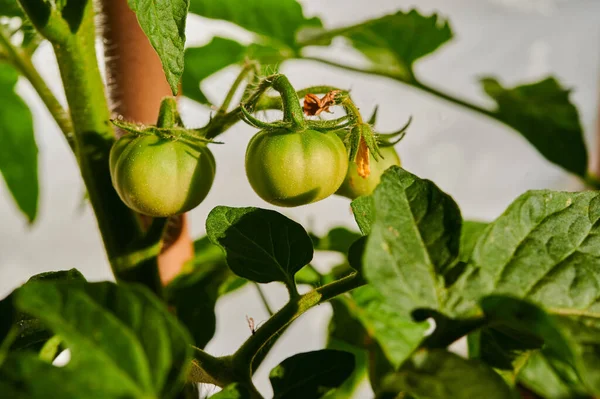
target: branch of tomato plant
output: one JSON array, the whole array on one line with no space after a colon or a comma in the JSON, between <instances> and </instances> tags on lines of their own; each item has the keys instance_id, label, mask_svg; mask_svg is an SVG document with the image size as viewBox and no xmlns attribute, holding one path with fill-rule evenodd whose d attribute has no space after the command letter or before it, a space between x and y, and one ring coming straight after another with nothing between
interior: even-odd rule
<instances>
[{"instance_id":1,"label":"branch of tomato plant","mask_svg":"<svg viewBox=\"0 0 600 399\"><path fill-rule=\"evenodd\" d=\"M61 130L71 148L75 150L75 145L73 127L69 115L56 98L35 68L32 62L30 55L25 51L15 46L4 28L0 27L0 48L5 49L6 60L12 65L28 80L43 102Z\"/></svg>"},{"instance_id":2,"label":"branch of tomato plant","mask_svg":"<svg viewBox=\"0 0 600 399\"><path fill-rule=\"evenodd\" d=\"M292 322L310 309L339 295L365 284L364 280L357 272L350 275L315 289L303 295L293 298L282 308L277 312L252 334L240 348L235 353L232 358L233 366L234 370L238 373L245 373L251 377L252 373L252 365L258 352L275 336L278 334Z\"/></svg>"},{"instance_id":3,"label":"branch of tomato plant","mask_svg":"<svg viewBox=\"0 0 600 399\"><path fill-rule=\"evenodd\" d=\"M95 49L96 32L93 1L87 1L84 6L81 21L76 31L72 31L68 23L63 19L61 14L52 9L48 18L40 18L40 10L28 0L18 0L40 34L48 39L52 45L56 56L69 108L74 134L75 149L80 169L98 224L111 267L117 280L141 282L156 292L160 292L160 288L156 263L156 243L148 245L136 214L123 203L113 188L109 168L109 152L116 138L110 120L110 112L99 67Z\"/></svg>"}]
</instances>

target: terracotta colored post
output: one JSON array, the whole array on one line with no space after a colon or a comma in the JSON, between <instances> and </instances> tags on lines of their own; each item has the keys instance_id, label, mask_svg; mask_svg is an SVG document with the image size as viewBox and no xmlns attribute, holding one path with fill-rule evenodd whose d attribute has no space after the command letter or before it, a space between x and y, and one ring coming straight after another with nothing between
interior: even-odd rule
<instances>
[{"instance_id":1,"label":"terracotta colored post","mask_svg":"<svg viewBox=\"0 0 600 399\"><path fill-rule=\"evenodd\" d=\"M157 119L160 103L165 96L172 95L159 59L140 27L134 14L129 8L126 0L101 0L102 9L99 24L103 31L107 80L112 110L127 120L153 125ZM171 280L180 270L183 264L193 256L193 248L188 229L187 217L183 215L169 220L164 248L159 258L160 273L163 284Z\"/></svg>"}]
</instances>

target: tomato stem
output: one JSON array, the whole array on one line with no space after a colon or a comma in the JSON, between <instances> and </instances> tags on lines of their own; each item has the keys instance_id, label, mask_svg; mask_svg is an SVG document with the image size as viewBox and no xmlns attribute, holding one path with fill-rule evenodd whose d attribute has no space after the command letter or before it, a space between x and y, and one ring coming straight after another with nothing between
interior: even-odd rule
<instances>
[{"instance_id":1,"label":"tomato stem","mask_svg":"<svg viewBox=\"0 0 600 399\"><path fill-rule=\"evenodd\" d=\"M284 116L283 121L291 123L291 130L298 131L305 130L307 127L302 108L299 101L297 93L287 78L283 75L279 74L274 77L272 81L272 87L281 94Z\"/></svg>"}]
</instances>

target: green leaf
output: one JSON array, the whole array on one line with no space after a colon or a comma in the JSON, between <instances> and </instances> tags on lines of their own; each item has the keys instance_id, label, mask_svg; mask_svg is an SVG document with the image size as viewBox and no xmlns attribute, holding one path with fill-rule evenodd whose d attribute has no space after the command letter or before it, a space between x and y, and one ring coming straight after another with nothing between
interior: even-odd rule
<instances>
[{"instance_id":1,"label":"green leaf","mask_svg":"<svg viewBox=\"0 0 600 399\"><path fill-rule=\"evenodd\" d=\"M290 399L319 398L332 389L339 386L351 375L355 365L354 357L351 353L328 349L297 354L286 359L272 370L269 376L274 392L274 399Z\"/></svg>"},{"instance_id":2,"label":"green leaf","mask_svg":"<svg viewBox=\"0 0 600 399\"><path fill-rule=\"evenodd\" d=\"M228 66L242 61L246 50L246 48L237 42L232 40L219 37L214 37L206 46L185 49L185 66L182 78L182 90L184 95L203 104L212 104L202 91L200 87L202 81L210 76L214 73Z\"/></svg>"},{"instance_id":3,"label":"green leaf","mask_svg":"<svg viewBox=\"0 0 600 399\"><path fill-rule=\"evenodd\" d=\"M251 395L247 388L244 387L237 383L235 383L227 386L221 391L210 397L216 399L251 399Z\"/></svg>"},{"instance_id":4,"label":"green leaf","mask_svg":"<svg viewBox=\"0 0 600 399\"><path fill-rule=\"evenodd\" d=\"M314 245L314 249L318 250L339 252L344 254L348 254L349 249L352 244L362 236L360 234L343 227L336 227L328 231L324 237L319 237L315 235L311 235Z\"/></svg>"},{"instance_id":5,"label":"green leaf","mask_svg":"<svg viewBox=\"0 0 600 399\"><path fill-rule=\"evenodd\" d=\"M572 369L563 367L555 362L540 351L536 351L530 355L526 364L521 370L518 375L519 382L531 390L545 398L570 398L579 399L590 398L585 389Z\"/></svg>"},{"instance_id":6,"label":"green leaf","mask_svg":"<svg viewBox=\"0 0 600 399\"><path fill-rule=\"evenodd\" d=\"M323 40L342 35L349 38L354 47L371 60L375 69L383 73L395 75L404 80L411 80L413 75L413 65L415 61L433 52L451 39L453 35L448 22L436 14L429 16L424 16L414 9L407 13L400 11L396 13L355 25L326 32L317 33L312 37L306 37L306 44L320 44Z\"/></svg>"},{"instance_id":7,"label":"green leaf","mask_svg":"<svg viewBox=\"0 0 600 399\"><path fill-rule=\"evenodd\" d=\"M474 248L470 263L470 272L466 274L457 288L458 293L474 302L491 293L504 294L531 300L548 308L563 308L583 310L598 314L600 309L600 286L596 283L600 278L600 219L600 192L588 192L572 193L543 190L527 192L514 201L503 214L486 229ZM458 310L473 307L468 302L460 305Z\"/></svg>"},{"instance_id":8,"label":"green leaf","mask_svg":"<svg viewBox=\"0 0 600 399\"><path fill-rule=\"evenodd\" d=\"M513 394L508 386L499 375L486 365L476 360L465 359L453 353L437 349L439 350L423 351L416 354L410 363L405 365L399 372L391 375L384 382L384 391L391 393L405 392L416 396L421 399L471 399L476 398L499 399L514 399Z\"/></svg>"},{"instance_id":9,"label":"green leaf","mask_svg":"<svg viewBox=\"0 0 600 399\"><path fill-rule=\"evenodd\" d=\"M206 229L209 239L225 251L227 263L233 272L237 275L259 283L266 283L278 281L293 285L295 273L312 260L313 254L312 241L302 226L275 211L256 208L234 208L222 206L218 206L211 211L207 218Z\"/></svg>"},{"instance_id":10,"label":"green leaf","mask_svg":"<svg viewBox=\"0 0 600 399\"><path fill-rule=\"evenodd\" d=\"M412 310L419 308L443 309L446 301L444 283L442 275L454 262L458 256L461 225L461 217L459 209L453 199L428 180L423 180L394 165L382 175L381 182L375 190L373 196L375 219L368 237L363 262L363 272L366 278L400 314L409 315Z\"/></svg>"},{"instance_id":11,"label":"green leaf","mask_svg":"<svg viewBox=\"0 0 600 399\"><path fill-rule=\"evenodd\" d=\"M488 226L488 223L475 221L463 221L462 226L461 232L460 245L459 260L464 262L468 262L472 252L478 240L487 226Z\"/></svg>"},{"instance_id":12,"label":"green leaf","mask_svg":"<svg viewBox=\"0 0 600 399\"><path fill-rule=\"evenodd\" d=\"M215 305L219 297L244 285L247 281L234 275L227 266L222 250L217 246L209 242L206 236L194 242L195 256L191 261L185 264L181 272L164 290L169 303L174 306L178 318L187 328L193 337L195 346L203 349L214 335L216 327Z\"/></svg>"},{"instance_id":13,"label":"green leaf","mask_svg":"<svg viewBox=\"0 0 600 399\"><path fill-rule=\"evenodd\" d=\"M512 88L504 88L495 78L484 78L481 82L485 91L497 104L497 108L493 113L494 117L512 127L524 136L545 158L554 163L577 175L584 177L588 166L587 152L577 109L569 100L570 90L564 89L555 78L550 77L535 83L519 86Z\"/></svg>"},{"instance_id":14,"label":"green leaf","mask_svg":"<svg viewBox=\"0 0 600 399\"><path fill-rule=\"evenodd\" d=\"M65 367L54 367L35 359L28 353L10 358L3 370L2 379L7 379L26 389L31 398L46 398L49 391L59 398L111 397L148 398L152 397L171 398L181 390L191 359L191 341L187 333L165 307L147 289L140 286L116 285L112 283L62 283L41 281L28 283L16 292L15 303L19 309L38 318L56 334L60 336L71 353L71 359Z\"/></svg>"},{"instance_id":15,"label":"green leaf","mask_svg":"<svg viewBox=\"0 0 600 399\"><path fill-rule=\"evenodd\" d=\"M185 25L190 0L127 0L130 8L135 12L140 25L160 59L168 82L174 95L177 94L180 81L184 68Z\"/></svg>"},{"instance_id":16,"label":"green leaf","mask_svg":"<svg viewBox=\"0 0 600 399\"><path fill-rule=\"evenodd\" d=\"M342 351L352 353L355 359L355 368L351 375L338 387L330 391L322 397L324 399L345 399L353 397L355 391L366 377L368 369L368 355L366 351L360 348L335 339L330 339L327 345L327 349L339 350Z\"/></svg>"},{"instance_id":17,"label":"green leaf","mask_svg":"<svg viewBox=\"0 0 600 399\"><path fill-rule=\"evenodd\" d=\"M297 48L296 33L303 26L320 27L322 22L317 18L308 19L304 17L301 5L295 0L246 0L242 2L235 0L222 0L218 1L208 0L191 0L190 7L190 12L208 18L225 20L236 24L247 30L258 34L278 43L293 49Z\"/></svg>"},{"instance_id":18,"label":"green leaf","mask_svg":"<svg viewBox=\"0 0 600 399\"><path fill-rule=\"evenodd\" d=\"M15 328L17 334L14 341L10 343L10 350L32 349L36 350L40 349L51 336L50 331L41 323L39 319L17 309L14 304L15 291L5 298L0 301L0 344L4 341L11 330ZM25 285L38 281L86 282L82 274L76 269L62 271L46 272L32 276Z\"/></svg>"},{"instance_id":19,"label":"green leaf","mask_svg":"<svg viewBox=\"0 0 600 399\"><path fill-rule=\"evenodd\" d=\"M372 195L367 196L362 196L357 198L351 202L351 208L355 219L360 230L363 235L368 235L371 230L371 226L374 220L374 204Z\"/></svg>"},{"instance_id":20,"label":"green leaf","mask_svg":"<svg viewBox=\"0 0 600 399\"><path fill-rule=\"evenodd\" d=\"M378 343L386 357L395 370L412 355L424 338L429 325L427 322L415 323L410 317L401 315L380 296L373 286L365 286L354 290L351 294L355 316Z\"/></svg>"},{"instance_id":21,"label":"green leaf","mask_svg":"<svg viewBox=\"0 0 600 399\"><path fill-rule=\"evenodd\" d=\"M18 77L17 73L10 65L0 63L0 115L0 135L2 142L0 149L0 171L17 205L31 223L36 219L39 193L38 174L38 151L34 135L32 117L29 108L14 90Z\"/></svg>"},{"instance_id":22,"label":"green leaf","mask_svg":"<svg viewBox=\"0 0 600 399\"><path fill-rule=\"evenodd\" d=\"M0 0L0 16L13 17L23 17L23 11L19 5L17 0Z\"/></svg>"}]
</instances>

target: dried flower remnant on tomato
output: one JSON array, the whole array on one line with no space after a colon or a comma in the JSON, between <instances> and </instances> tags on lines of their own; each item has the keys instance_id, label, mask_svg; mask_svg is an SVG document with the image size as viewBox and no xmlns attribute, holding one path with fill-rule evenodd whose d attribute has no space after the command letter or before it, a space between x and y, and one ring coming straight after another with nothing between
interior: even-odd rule
<instances>
[{"instance_id":1,"label":"dried flower remnant on tomato","mask_svg":"<svg viewBox=\"0 0 600 399\"><path fill-rule=\"evenodd\" d=\"M328 109L335 104L335 96L341 92L340 90L333 90L326 94L321 98L314 94L310 93L306 94L304 98L304 102L303 109L304 113L308 116L317 116L323 112L332 112Z\"/></svg>"},{"instance_id":2,"label":"dried flower remnant on tomato","mask_svg":"<svg viewBox=\"0 0 600 399\"><path fill-rule=\"evenodd\" d=\"M370 173L370 152L365 140L361 136L359 147L355 161L357 166L357 171L360 176L365 179L369 177Z\"/></svg>"}]
</instances>

